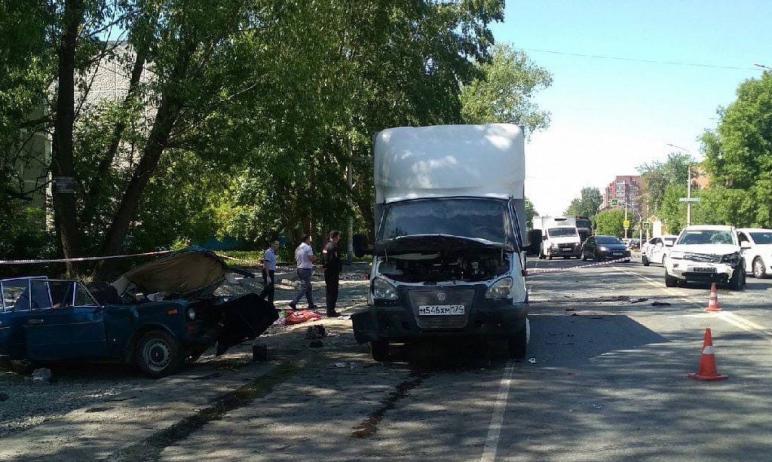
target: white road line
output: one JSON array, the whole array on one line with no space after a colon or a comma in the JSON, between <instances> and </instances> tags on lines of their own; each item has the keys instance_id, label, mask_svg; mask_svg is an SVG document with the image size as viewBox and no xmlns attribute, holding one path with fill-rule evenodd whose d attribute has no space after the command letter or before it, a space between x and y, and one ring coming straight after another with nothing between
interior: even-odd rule
<instances>
[{"instance_id":1,"label":"white road line","mask_svg":"<svg viewBox=\"0 0 772 462\"><path fill-rule=\"evenodd\" d=\"M722 311L717 313L710 313L709 317L716 317L727 323L753 334L772 343L772 332L766 328L735 313L727 311ZM667 292L671 292L667 288L663 288L661 284L647 277L625 270L621 270L625 273L636 276L651 285ZM703 305L697 303L689 300L679 295L678 299L686 304L702 308L704 308Z\"/></svg>"},{"instance_id":2,"label":"white road line","mask_svg":"<svg viewBox=\"0 0 772 462\"><path fill-rule=\"evenodd\" d=\"M503 375L500 384L499 392L496 399L485 445L480 461L483 462L492 462L495 460L499 441L510 389L514 367L514 363L510 361L507 364Z\"/></svg>"}]
</instances>

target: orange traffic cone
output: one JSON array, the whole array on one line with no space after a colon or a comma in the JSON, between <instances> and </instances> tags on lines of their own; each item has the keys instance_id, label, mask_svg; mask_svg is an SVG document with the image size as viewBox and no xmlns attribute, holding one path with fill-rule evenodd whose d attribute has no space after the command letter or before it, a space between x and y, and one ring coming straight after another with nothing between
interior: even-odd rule
<instances>
[{"instance_id":1,"label":"orange traffic cone","mask_svg":"<svg viewBox=\"0 0 772 462\"><path fill-rule=\"evenodd\" d=\"M709 304L705 311L710 312L717 312L722 311L718 301L717 291L717 287L715 282L711 283L711 288L709 300Z\"/></svg>"},{"instance_id":2,"label":"orange traffic cone","mask_svg":"<svg viewBox=\"0 0 772 462\"><path fill-rule=\"evenodd\" d=\"M688 374L689 377L697 380L710 381L715 381L727 379L728 376L718 374L715 359L714 350L712 342L712 336L710 328L707 328L704 335L704 340L700 362L699 371L696 373L692 373Z\"/></svg>"}]
</instances>

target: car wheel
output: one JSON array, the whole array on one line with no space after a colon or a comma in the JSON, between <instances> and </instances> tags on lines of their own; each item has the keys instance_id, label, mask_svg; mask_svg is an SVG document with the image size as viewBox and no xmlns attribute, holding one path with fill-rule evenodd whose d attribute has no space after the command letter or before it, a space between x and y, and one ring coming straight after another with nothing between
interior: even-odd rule
<instances>
[{"instance_id":1,"label":"car wheel","mask_svg":"<svg viewBox=\"0 0 772 462\"><path fill-rule=\"evenodd\" d=\"M380 362L388 360L389 356L389 345L388 341L382 340L372 341L369 343L371 355L374 360Z\"/></svg>"},{"instance_id":2,"label":"car wheel","mask_svg":"<svg viewBox=\"0 0 772 462\"><path fill-rule=\"evenodd\" d=\"M507 338L507 351L509 359L525 359L527 352L527 335L525 330L521 333Z\"/></svg>"},{"instance_id":3,"label":"car wheel","mask_svg":"<svg viewBox=\"0 0 772 462\"><path fill-rule=\"evenodd\" d=\"M678 279L669 275L666 269L665 272L665 283L666 287L676 287L678 284Z\"/></svg>"},{"instance_id":4,"label":"car wheel","mask_svg":"<svg viewBox=\"0 0 772 462\"><path fill-rule=\"evenodd\" d=\"M650 262L648 258L644 255L643 257L642 255L642 262L643 266L650 266Z\"/></svg>"},{"instance_id":5,"label":"car wheel","mask_svg":"<svg viewBox=\"0 0 772 462\"><path fill-rule=\"evenodd\" d=\"M735 269L734 273L729 283L730 288L731 290L740 291L744 290L745 284L745 267L743 262L741 261Z\"/></svg>"},{"instance_id":6,"label":"car wheel","mask_svg":"<svg viewBox=\"0 0 772 462\"><path fill-rule=\"evenodd\" d=\"M185 359L179 344L172 336L165 332L161 331L152 331L146 333L139 339L135 353L135 361L138 367L147 375L154 378L158 378L166 376L173 373L181 366Z\"/></svg>"},{"instance_id":7,"label":"car wheel","mask_svg":"<svg viewBox=\"0 0 772 462\"><path fill-rule=\"evenodd\" d=\"M767 276L765 264L761 257L756 257L753 262L752 269L753 274L755 278L761 279Z\"/></svg>"}]
</instances>

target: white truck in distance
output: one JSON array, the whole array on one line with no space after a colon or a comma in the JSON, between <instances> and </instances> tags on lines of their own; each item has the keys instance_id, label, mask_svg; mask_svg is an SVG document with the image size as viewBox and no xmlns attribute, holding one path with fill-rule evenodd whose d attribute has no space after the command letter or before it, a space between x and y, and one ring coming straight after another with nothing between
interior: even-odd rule
<instances>
[{"instance_id":1,"label":"white truck in distance","mask_svg":"<svg viewBox=\"0 0 772 462\"><path fill-rule=\"evenodd\" d=\"M374 246L367 249L365 236L355 236L355 254L362 256L366 250L373 254L368 307L351 315L355 337L359 343L369 342L373 359L380 361L388 359L390 342L408 343L430 339L465 337L499 339L511 358L525 357L528 339L527 294L525 283L524 218L524 188L525 168L523 135L518 126L508 124L390 128L377 133L374 144L374 181L376 192Z\"/></svg>"},{"instance_id":2,"label":"white truck in distance","mask_svg":"<svg viewBox=\"0 0 772 462\"><path fill-rule=\"evenodd\" d=\"M576 219L572 217L533 216L533 229L537 230L541 230L541 236L542 242L540 247L539 256L540 259L558 257L570 258L571 257L581 258L581 240L576 225Z\"/></svg>"}]
</instances>

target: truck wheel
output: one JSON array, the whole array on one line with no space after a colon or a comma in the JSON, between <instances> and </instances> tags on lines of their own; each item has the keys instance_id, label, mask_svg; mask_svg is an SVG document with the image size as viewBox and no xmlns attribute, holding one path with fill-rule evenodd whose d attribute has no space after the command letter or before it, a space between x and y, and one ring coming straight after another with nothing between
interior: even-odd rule
<instances>
[{"instance_id":1,"label":"truck wheel","mask_svg":"<svg viewBox=\"0 0 772 462\"><path fill-rule=\"evenodd\" d=\"M753 262L752 268L754 277L760 279L767 277L766 269L765 265L761 257L756 257Z\"/></svg>"},{"instance_id":2,"label":"truck wheel","mask_svg":"<svg viewBox=\"0 0 772 462\"><path fill-rule=\"evenodd\" d=\"M642 258L642 262L643 266L648 266L650 265L650 261L645 255L640 258Z\"/></svg>"},{"instance_id":3,"label":"truck wheel","mask_svg":"<svg viewBox=\"0 0 772 462\"><path fill-rule=\"evenodd\" d=\"M507 351L509 359L525 359L527 352L527 335L525 329L522 332L516 335L507 338Z\"/></svg>"},{"instance_id":4,"label":"truck wheel","mask_svg":"<svg viewBox=\"0 0 772 462\"><path fill-rule=\"evenodd\" d=\"M736 291L740 291L744 290L745 284L745 269L744 262L741 261L735 269L734 273L729 283L730 288Z\"/></svg>"},{"instance_id":5,"label":"truck wheel","mask_svg":"<svg viewBox=\"0 0 772 462\"><path fill-rule=\"evenodd\" d=\"M382 362L388 360L389 354L389 345L388 341L383 340L373 341L369 342L371 355L374 361Z\"/></svg>"},{"instance_id":6,"label":"truck wheel","mask_svg":"<svg viewBox=\"0 0 772 462\"><path fill-rule=\"evenodd\" d=\"M182 364L185 358L177 341L170 335L162 331L151 331L144 334L137 343L135 354L135 361L138 367L147 375L154 378L158 378L166 376L176 371Z\"/></svg>"}]
</instances>

